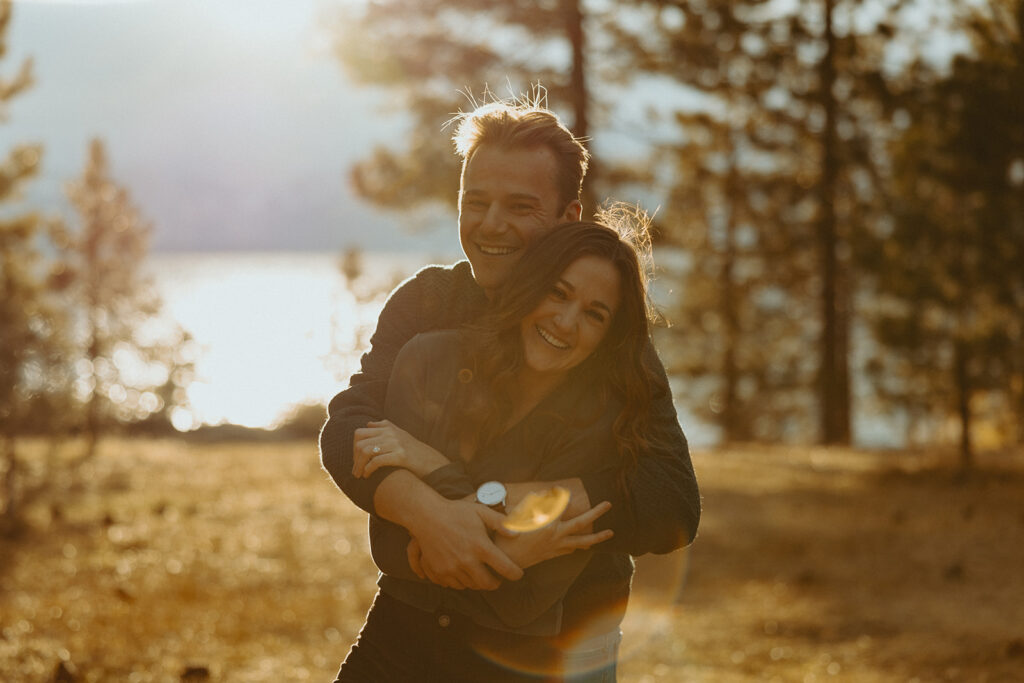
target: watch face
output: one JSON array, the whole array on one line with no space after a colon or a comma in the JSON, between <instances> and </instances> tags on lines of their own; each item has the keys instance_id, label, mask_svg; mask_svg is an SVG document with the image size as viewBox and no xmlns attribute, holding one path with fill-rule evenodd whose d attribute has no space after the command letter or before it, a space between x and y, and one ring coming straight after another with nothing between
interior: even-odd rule
<instances>
[{"instance_id":1,"label":"watch face","mask_svg":"<svg viewBox=\"0 0 1024 683\"><path fill-rule=\"evenodd\" d=\"M477 500L481 503L485 505L491 506L500 504L504 502L506 494L505 488L500 482L494 481L483 483L477 490Z\"/></svg>"}]
</instances>

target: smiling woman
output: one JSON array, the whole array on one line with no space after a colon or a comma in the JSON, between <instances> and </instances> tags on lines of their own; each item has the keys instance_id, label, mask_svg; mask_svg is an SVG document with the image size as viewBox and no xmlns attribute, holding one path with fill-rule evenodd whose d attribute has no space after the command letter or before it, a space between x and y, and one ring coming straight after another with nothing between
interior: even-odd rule
<instances>
[{"instance_id":1,"label":"smiling woman","mask_svg":"<svg viewBox=\"0 0 1024 683\"><path fill-rule=\"evenodd\" d=\"M230 423L253 427L275 427L297 404L325 402L344 382L356 367L361 341L372 327L393 278L410 274L424 258L418 254L368 256L365 272L380 274L375 282L367 275L357 281L360 297L353 296L338 266L338 258L332 254L282 253L157 254L152 261L155 280L164 302L164 311L193 335L201 351L196 362L196 379L187 390L189 408L174 415L175 426L184 430L207 424Z\"/></svg>"}]
</instances>

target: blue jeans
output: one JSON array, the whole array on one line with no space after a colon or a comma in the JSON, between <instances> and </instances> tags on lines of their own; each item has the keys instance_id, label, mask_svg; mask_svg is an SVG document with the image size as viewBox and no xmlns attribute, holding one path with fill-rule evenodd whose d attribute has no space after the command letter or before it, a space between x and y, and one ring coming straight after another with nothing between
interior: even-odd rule
<instances>
[{"instance_id":1,"label":"blue jeans","mask_svg":"<svg viewBox=\"0 0 1024 683\"><path fill-rule=\"evenodd\" d=\"M621 641L621 631L577 643L566 651L563 657L565 673L564 683L616 683L616 667L619 645Z\"/></svg>"},{"instance_id":2,"label":"blue jeans","mask_svg":"<svg viewBox=\"0 0 1024 683\"><path fill-rule=\"evenodd\" d=\"M378 593L357 639L340 668L335 683L551 683L612 683L616 680L615 663L619 639L618 633L576 644L567 651L559 648L552 639L535 638L481 628L461 615L445 613L432 614L412 607L384 593ZM528 668L547 669L564 666L568 672L565 676L526 672ZM485 652L495 653L493 657L484 656Z\"/></svg>"}]
</instances>

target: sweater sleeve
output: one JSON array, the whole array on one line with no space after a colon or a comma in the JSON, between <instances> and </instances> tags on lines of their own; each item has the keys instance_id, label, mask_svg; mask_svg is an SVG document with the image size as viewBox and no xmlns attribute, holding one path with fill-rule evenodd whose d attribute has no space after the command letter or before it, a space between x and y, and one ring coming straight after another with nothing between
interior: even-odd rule
<instances>
[{"instance_id":1,"label":"sweater sleeve","mask_svg":"<svg viewBox=\"0 0 1024 683\"><path fill-rule=\"evenodd\" d=\"M595 547L598 552L619 552L636 556L648 553L665 554L690 543L695 538L701 511L700 497L686 439L679 425L664 368L652 346L648 343L645 360L660 376L660 387L652 402L650 428L652 449L639 455L635 469L625 474L625 494L618 484L620 473L619 468L608 468L580 476L592 505L606 500L612 503L612 509L595 522L595 532L607 528L614 530L613 538Z\"/></svg>"},{"instance_id":2,"label":"sweater sleeve","mask_svg":"<svg viewBox=\"0 0 1024 683\"><path fill-rule=\"evenodd\" d=\"M375 564L381 572L392 577L408 581L427 582L413 572L408 561L407 548L411 540L409 533L403 527L374 516L369 520L369 532L371 556Z\"/></svg>"},{"instance_id":3,"label":"sweater sleeve","mask_svg":"<svg viewBox=\"0 0 1024 683\"><path fill-rule=\"evenodd\" d=\"M352 476L354 432L371 421L382 419L387 385L395 359L400 349L414 336L425 328L420 314L424 306L424 278L422 272L398 287L389 297L378 319L377 327L370 341L372 348L361 357L360 371L352 376L349 387L333 397L328 406L328 417L319 437L321 462L336 484L355 504L367 512L374 513L373 497L378 485L394 468L381 468L365 479Z\"/></svg>"}]
</instances>

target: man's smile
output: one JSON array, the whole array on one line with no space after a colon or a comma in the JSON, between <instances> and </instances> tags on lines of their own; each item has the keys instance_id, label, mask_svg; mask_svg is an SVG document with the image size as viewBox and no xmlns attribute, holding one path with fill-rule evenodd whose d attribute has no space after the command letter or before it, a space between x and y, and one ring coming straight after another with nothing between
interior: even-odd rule
<instances>
[{"instance_id":1,"label":"man's smile","mask_svg":"<svg viewBox=\"0 0 1024 683\"><path fill-rule=\"evenodd\" d=\"M477 243L476 245L479 251L485 255L498 256L507 255L516 252L520 248L513 246L484 245Z\"/></svg>"}]
</instances>

